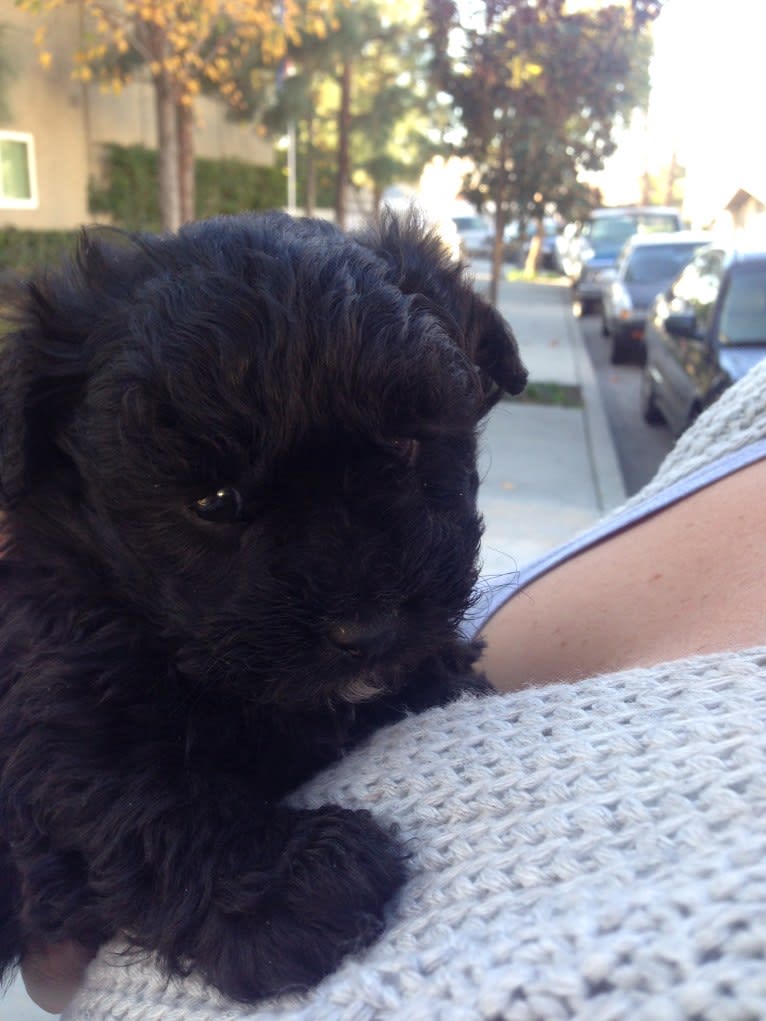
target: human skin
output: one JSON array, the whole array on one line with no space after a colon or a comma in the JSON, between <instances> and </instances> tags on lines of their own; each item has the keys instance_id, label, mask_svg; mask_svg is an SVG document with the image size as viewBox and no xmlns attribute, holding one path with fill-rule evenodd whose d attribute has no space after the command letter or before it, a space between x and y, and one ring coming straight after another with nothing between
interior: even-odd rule
<instances>
[{"instance_id":1,"label":"human skin","mask_svg":"<svg viewBox=\"0 0 766 1021\"><path fill-rule=\"evenodd\" d=\"M31 951L22 963L22 976L28 995L41 1008L52 1013L59 1013L64 1010L74 995L82 980L86 968L92 956L91 952L71 941L68 941Z\"/></svg>"},{"instance_id":2,"label":"human skin","mask_svg":"<svg viewBox=\"0 0 766 1021\"><path fill-rule=\"evenodd\" d=\"M497 690L508 692L537 684L572 682L602 673L674 660L692 655L741 650L766 643L766 620L762 610L766 593L766 519L762 500L766 487L766 459L742 469L599 544L540 577L496 612L481 633L487 643L481 664ZM64 1009L81 981L91 953L71 942L29 953L21 969L29 996L52 1014Z\"/></svg>"},{"instance_id":3,"label":"human skin","mask_svg":"<svg viewBox=\"0 0 766 1021\"><path fill-rule=\"evenodd\" d=\"M481 664L495 687L504 692L539 684L572 681L622 669L655 664L694 655L740 650L766 643L766 618L762 615L766 585L766 516L763 510L763 495L766 490L766 460L742 469L599 544L537 579L497 611L482 631L487 644Z\"/></svg>"}]
</instances>

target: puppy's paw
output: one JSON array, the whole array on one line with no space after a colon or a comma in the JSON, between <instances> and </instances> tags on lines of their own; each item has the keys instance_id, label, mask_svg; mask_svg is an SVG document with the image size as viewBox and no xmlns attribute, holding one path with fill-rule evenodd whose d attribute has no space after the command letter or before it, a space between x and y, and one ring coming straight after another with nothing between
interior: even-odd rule
<instances>
[{"instance_id":1,"label":"puppy's paw","mask_svg":"<svg viewBox=\"0 0 766 1021\"><path fill-rule=\"evenodd\" d=\"M218 886L215 911L206 928L203 951L193 964L205 979L233 999L248 1002L292 991L305 990L336 969L344 957L371 944L383 930L385 905L406 880L405 855L392 836L374 822L370 813L327 806L316 811L295 812L289 837L273 871L267 876L261 871L234 876Z\"/></svg>"}]
</instances>

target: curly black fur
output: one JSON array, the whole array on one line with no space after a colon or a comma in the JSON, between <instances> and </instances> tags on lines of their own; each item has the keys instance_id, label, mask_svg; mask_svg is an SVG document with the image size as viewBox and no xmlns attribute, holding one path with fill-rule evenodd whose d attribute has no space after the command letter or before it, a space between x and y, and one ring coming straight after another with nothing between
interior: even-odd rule
<instances>
[{"instance_id":1,"label":"curly black fur","mask_svg":"<svg viewBox=\"0 0 766 1021\"><path fill-rule=\"evenodd\" d=\"M4 539L0 573L0 973L8 975L30 945L72 937L94 948L119 932L135 947L156 953L170 975L194 970L225 993L242 1001L308 986L379 934L387 902L405 879L404 857L394 837L367 814L329 805L312 812L286 807L283 796L380 724L487 684L473 669L478 649L457 634L475 582L481 523L475 506L477 425L502 391L519 392L526 378L510 330L415 219L392 219L353 237L325 223L272 214L217 219L187 226L177 236L127 236L107 231L84 233L75 260L58 271L19 287L0 356L0 479Z\"/></svg>"}]
</instances>

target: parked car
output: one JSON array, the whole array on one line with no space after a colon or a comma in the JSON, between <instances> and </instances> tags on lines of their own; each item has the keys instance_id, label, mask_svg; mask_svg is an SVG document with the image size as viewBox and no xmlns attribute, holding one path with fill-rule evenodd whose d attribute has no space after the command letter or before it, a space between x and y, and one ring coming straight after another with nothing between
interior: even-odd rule
<instances>
[{"instance_id":1,"label":"parked car","mask_svg":"<svg viewBox=\"0 0 766 1021\"><path fill-rule=\"evenodd\" d=\"M644 329L647 311L656 295L668 288L672 281L700 248L710 243L710 236L702 232L677 231L633 235L623 247L617 262L614 279L603 285L601 299L603 333L611 339L611 362L615 364L630 360L642 361L644 357Z\"/></svg>"},{"instance_id":2,"label":"parked car","mask_svg":"<svg viewBox=\"0 0 766 1021\"><path fill-rule=\"evenodd\" d=\"M646 359L641 382L642 415L649 424L665 421L676 435L680 435L704 408L766 355L766 249L755 252L729 252L712 245L696 255L667 291L657 296L648 317L645 331Z\"/></svg>"},{"instance_id":3,"label":"parked car","mask_svg":"<svg viewBox=\"0 0 766 1021\"><path fill-rule=\"evenodd\" d=\"M577 233L570 241L567 252L567 273L573 282L573 297L576 312L584 315L596 310L600 303L603 285L613 277L616 261L624 243L635 233L663 232L681 230L683 225L679 210L668 207L641 207L602 208L594 210Z\"/></svg>"},{"instance_id":4,"label":"parked car","mask_svg":"<svg viewBox=\"0 0 766 1021\"><path fill-rule=\"evenodd\" d=\"M489 223L479 214L471 215L456 215L452 217L460 239L461 252L465 256L487 255L491 252L493 234Z\"/></svg>"}]
</instances>

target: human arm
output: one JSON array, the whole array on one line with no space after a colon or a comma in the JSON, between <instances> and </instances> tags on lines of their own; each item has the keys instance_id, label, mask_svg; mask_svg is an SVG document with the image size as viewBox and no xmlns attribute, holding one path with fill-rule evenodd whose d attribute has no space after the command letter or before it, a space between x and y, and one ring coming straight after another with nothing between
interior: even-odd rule
<instances>
[{"instance_id":1,"label":"human arm","mask_svg":"<svg viewBox=\"0 0 766 1021\"><path fill-rule=\"evenodd\" d=\"M766 485L766 459L749 465L566 561L537 579L498 609L481 631L487 644L481 664L498 690L508 691L534 684L576 680L613 670L647 665L702 653L736 650L766 642L766 625L762 612L764 579L766 575L766 526L762 498Z\"/></svg>"}]
</instances>

